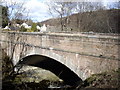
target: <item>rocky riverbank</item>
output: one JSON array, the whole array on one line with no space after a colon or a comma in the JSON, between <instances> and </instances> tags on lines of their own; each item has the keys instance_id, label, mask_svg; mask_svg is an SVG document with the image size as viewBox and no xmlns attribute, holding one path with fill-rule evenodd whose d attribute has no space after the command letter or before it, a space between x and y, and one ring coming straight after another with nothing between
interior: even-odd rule
<instances>
[{"instance_id":1,"label":"rocky riverbank","mask_svg":"<svg viewBox=\"0 0 120 90\"><path fill-rule=\"evenodd\" d=\"M108 72L104 72L99 74L95 74L85 80L83 85L78 86L77 88L86 88L84 89L89 88L97 88L95 89L100 88L105 89L106 87L106 90L108 89L112 90L110 89L118 89L116 90L120 89L120 69L116 70L117 71L113 70Z\"/></svg>"},{"instance_id":2,"label":"rocky riverbank","mask_svg":"<svg viewBox=\"0 0 120 90\"><path fill-rule=\"evenodd\" d=\"M78 86L79 87L74 87L74 88L66 86L62 87L55 87L57 88L53 87L55 88L53 89L60 88L60 90L63 90L67 88L70 88L74 90L79 89L84 89L82 90L87 89L95 88L95 90L98 89L104 89L109 90L107 89L111 90L115 89L116 90L120 89L120 80L119 82L120 78L117 76L120 74L120 70L116 70L118 71L105 72L100 74L93 75L89 78L85 80L83 84ZM38 83L34 82L23 82L19 83L15 81L16 82L11 81L5 82L3 82L3 90L37 90L41 89L39 90L44 90L44 89L49 87L51 83L50 82L49 80L43 80ZM61 85L59 84L56 82L58 86ZM19 80L18 78L17 80Z\"/></svg>"}]
</instances>

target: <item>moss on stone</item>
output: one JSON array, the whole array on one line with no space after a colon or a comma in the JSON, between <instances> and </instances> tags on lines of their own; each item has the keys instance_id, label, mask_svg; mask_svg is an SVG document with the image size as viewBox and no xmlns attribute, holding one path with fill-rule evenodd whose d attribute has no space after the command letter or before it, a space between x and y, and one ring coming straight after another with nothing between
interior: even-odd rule
<instances>
[{"instance_id":1,"label":"moss on stone","mask_svg":"<svg viewBox=\"0 0 120 90\"><path fill-rule=\"evenodd\" d=\"M117 71L113 70L108 72L104 72L99 74L95 74L88 78L84 81L84 87L86 88L90 88L94 87L99 88L116 88L120 87L119 84L120 80L119 82L120 69L116 70Z\"/></svg>"}]
</instances>

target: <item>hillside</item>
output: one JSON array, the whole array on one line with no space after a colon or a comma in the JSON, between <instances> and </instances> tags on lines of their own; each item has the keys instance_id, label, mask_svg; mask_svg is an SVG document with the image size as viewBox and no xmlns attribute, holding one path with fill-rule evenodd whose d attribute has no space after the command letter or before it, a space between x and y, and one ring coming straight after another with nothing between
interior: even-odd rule
<instances>
[{"instance_id":1,"label":"hillside","mask_svg":"<svg viewBox=\"0 0 120 90\"><path fill-rule=\"evenodd\" d=\"M94 31L92 32L107 33L120 33L119 29L120 27L120 9L113 9L109 10L104 10L94 11L81 13L73 14L72 15L68 17L64 17L63 20L64 26L64 30L70 31L73 30L71 31L85 32ZM53 26L60 27L61 23L60 25L60 18L56 18L58 19L50 19L39 23L48 25Z\"/></svg>"}]
</instances>

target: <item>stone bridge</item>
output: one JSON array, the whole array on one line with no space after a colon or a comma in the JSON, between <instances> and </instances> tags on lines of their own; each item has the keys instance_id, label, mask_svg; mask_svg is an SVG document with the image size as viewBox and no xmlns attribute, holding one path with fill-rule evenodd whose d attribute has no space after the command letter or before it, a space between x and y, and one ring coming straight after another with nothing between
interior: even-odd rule
<instances>
[{"instance_id":1,"label":"stone bridge","mask_svg":"<svg viewBox=\"0 0 120 90\"><path fill-rule=\"evenodd\" d=\"M115 35L113 34L109 35L101 34L93 34L73 33L42 33L36 32L38 33L20 32L2 32L1 34L0 43L2 48L7 54L8 55L13 58L13 61L14 65L19 64L23 64L35 66L43 68L49 70L58 76L69 84L69 83L73 82L73 84L78 82L84 80L89 77L93 74L95 74L111 70L115 70L118 69L119 64L120 60L118 53L120 45L120 40L119 35Z\"/></svg>"}]
</instances>

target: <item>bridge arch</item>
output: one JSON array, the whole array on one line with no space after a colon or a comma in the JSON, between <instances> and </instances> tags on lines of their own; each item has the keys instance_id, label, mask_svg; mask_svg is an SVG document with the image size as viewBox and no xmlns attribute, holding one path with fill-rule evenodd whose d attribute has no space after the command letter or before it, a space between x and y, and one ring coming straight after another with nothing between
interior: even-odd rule
<instances>
[{"instance_id":1,"label":"bridge arch","mask_svg":"<svg viewBox=\"0 0 120 90\"><path fill-rule=\"evenodd\" d=\"M118 48L120 45L120 41L118 37L118 35L113 35L113 34L105 36L107 35L105 34L94 34L96 35L90 34L90 35L79 33L80 34L71 33L73 34L63 33L36 33L10 32L2 32L1 35L0 42L2 47L6 52L8 56L12 57L13 63L15 66L23 56L25 58L28 56L36 54L40 55L45 56L52 59L57 61L64 65L65 65L72 71L78 75L83 80L84 80L89 77L93 74L95 74L111 70L115 70L118 69L119 65L118 64L120 60L119 57L118 52ZM115 52L110 52L110 50L113 51Z\"/></svg>"},{"instance_id":2,"label":"bridge arch","mask_svg":"<svg viewBox=\"0 0 120 90\"><path fill-rule=\"evenodd\" d=\"M23 64L33 66L39 67L50 71L56 75L60 78L66 83L64 84L71 85L76 85L82 82L82 80L77 74L72 71L69 67L62 63L57 60L56 60L53 58L46 56L38 54L33 54L31 55L27 55L27 56L22 58L18 63L19 64Z\"/></svg>"}]
</instances>

